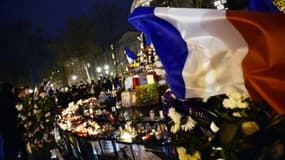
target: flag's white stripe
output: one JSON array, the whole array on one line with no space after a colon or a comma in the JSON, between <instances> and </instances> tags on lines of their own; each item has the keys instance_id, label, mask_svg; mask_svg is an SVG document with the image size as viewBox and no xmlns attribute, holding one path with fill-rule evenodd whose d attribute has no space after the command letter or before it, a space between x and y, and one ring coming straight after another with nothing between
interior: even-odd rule
<instances>
[{"instance_id":1,"label":"flag's white stripe","mask_svg":"<svg viewBox=\"0 0 285 160\"><path fill-rule=\"evenodd\" d=\"M129 64L133 62L134 60L128 56L127 55L127 60Z\"/></svg>"},{"instance_id":2,"label":"flag's white stripe","mask_svg":"<svg viewBox=\"0 0 285 160\"><path fill-rule=\"evenodd\" d=\"M239 32L227 19L224 11L197 9L190 9L160 8L156 8L154 14L159 17L167 21L177 28L181 35L187 43L188 51L189 49L188 57L183 70L183 77L186 87L186 98L193 97L208 97L213 95L239 91L247 93L244 83L241 66L241 63L243 59L248 52L248 47L246 42Z\"/></svg>"}]
</instances>

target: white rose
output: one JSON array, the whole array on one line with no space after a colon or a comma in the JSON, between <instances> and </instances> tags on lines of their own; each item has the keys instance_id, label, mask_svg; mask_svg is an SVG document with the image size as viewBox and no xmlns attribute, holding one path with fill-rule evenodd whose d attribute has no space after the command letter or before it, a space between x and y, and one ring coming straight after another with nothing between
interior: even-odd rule
<instances>
[{"instance_id":1,"label":"white rose","mask_svg":"<svg viewBox=\"0 0 285 160\"><path fill-rule=\"evenodd\" d=\"M249 107L249 104L246 102L243 101L247 98L248 98L248 96L244 94L236 93L230 93L232 94L228 94L228 96L229 98L224 99L223 102L223 106L228 109L233 109L237 108L241 109L245 109Z\"/></svg>"},{"instance_id":2,"label":"white rose","mask_svg":"<svg viewBox=\"0 0 285 160\"><path fill-rule=\"evenodd\" d=\"M237 107L236 101L235 101L232 99L224 99L223 102L223 106L228 109L233 109Z\"/></svg>"},{"instance_id":3,"label":"white rose","mask_svg":"<svg viewBox=\"0 0 285 160\"><path fill-rule=\"evenodd\" d=\"M22 104L17 104L16 107L17 110L20 111L22 110L23 106Z\"/></svg>"}]
</instances>

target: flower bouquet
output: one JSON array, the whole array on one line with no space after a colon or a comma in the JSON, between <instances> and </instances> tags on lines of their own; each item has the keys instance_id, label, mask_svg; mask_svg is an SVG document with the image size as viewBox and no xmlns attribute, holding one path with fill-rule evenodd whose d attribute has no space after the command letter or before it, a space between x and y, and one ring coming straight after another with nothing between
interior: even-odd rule
<instances>
[{"instance_id":1,"label":"flower bouquet","mask_svg":"<svg viewBox=\"0 0 285 160\"><path fill-rule=\"evenodd\" d=\"M49 96L45 96L35 97L31 94L24 98L22 102L17 103L16 107L18 112L19 126L23 131L23 139L27 146L27 150L30 154L34 154L33 152L38 153L41 151L48 152L50 148L54 147L56 145L54 137L54 123L55 117L59 112L59 108L56 107L56 101L54 97ZM41 154L49 154L47 153L40 153Z\"/></svg>"},{"instance_id":2,"label":"flower bouquet","mask_svg":"<svg viewBox=\"0 0 285 160\"><path fill-rule=\"evenodd\" d=\"M246 95L235 93L224 95L217 95L205 100L199 98L185 99L177 99L169 89L163 96L164 107L164 111L172 120L172 125L171 129L173 142L176 147L179 159L223 159L227 160L250 159L284 159L284 145L285 139L283 135L285 134L285 116L276 114L271 108L264 103L251 101Z\"/></svg>"}]
</instances>

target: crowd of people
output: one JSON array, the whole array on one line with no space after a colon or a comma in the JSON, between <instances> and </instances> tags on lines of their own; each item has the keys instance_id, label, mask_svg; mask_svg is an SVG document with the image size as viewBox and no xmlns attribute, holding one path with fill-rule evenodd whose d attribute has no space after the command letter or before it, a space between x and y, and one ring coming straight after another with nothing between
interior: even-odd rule
<instances>
[{"instance_id":1,"label":"crowd of people","mask_svg":"<svg viewBox=\"0 0 285 160\"><path fill-rule=\"evenodd\" d=\"M0 160L7 160L28 159L28 156L25 143L23 140L23 130L18 126L20 120L17 116L16 104L20 102L24 101L25 97L32 95L35 99L39 97L52 96L56 98L57 106L61 108L66 108L70 102L75 102L81 99L85 99L91 97L96 97L100 101L105 101L107 97L120 97L115 95L120 93L122 89L122 80L117 76L112 79L108 77L101 77L96 83L93 79L90 83L85 83L81 80L79 84L57 88L52 87L48 82L43 82L40 86L36 87L38 89L31 89L28 87L13 87L10 83L6 82L0 82Z\"/></svg>"}]
</instances>

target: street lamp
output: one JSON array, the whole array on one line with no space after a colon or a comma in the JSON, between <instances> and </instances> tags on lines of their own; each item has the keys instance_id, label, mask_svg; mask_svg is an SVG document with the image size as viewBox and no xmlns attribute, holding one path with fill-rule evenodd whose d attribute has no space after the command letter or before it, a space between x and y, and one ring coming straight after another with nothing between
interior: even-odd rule
<instances>
[{"instance_id":1,"label":"street lamp","mask_svg":"<svg viewBox=\"0 0 285 160\"><path fill-rule=\"evenodd\" d=\"M77 80L77 76L76 75L72 75L71 79L74 81Z\"/></svg>"},{"instance_id":2,"label":"street lamp","mask_svg":"<svg viewBox=\"0 0 285 160\"><path fill-rule=\"evenodd\" d=\"M101 67L97 67L96 70L98 73L101 73L102 69Z\"/></svg>"},{"instance_id":3,"label":"street lamp","mask_svg":"<svg viewBox=\"0 0 285 160\"><path fill-rule=\"evenodd\" d=\"M104 68L105 70L109 70L109 66L107 65L105 65Z\"/></svg>"}]
</instances>

